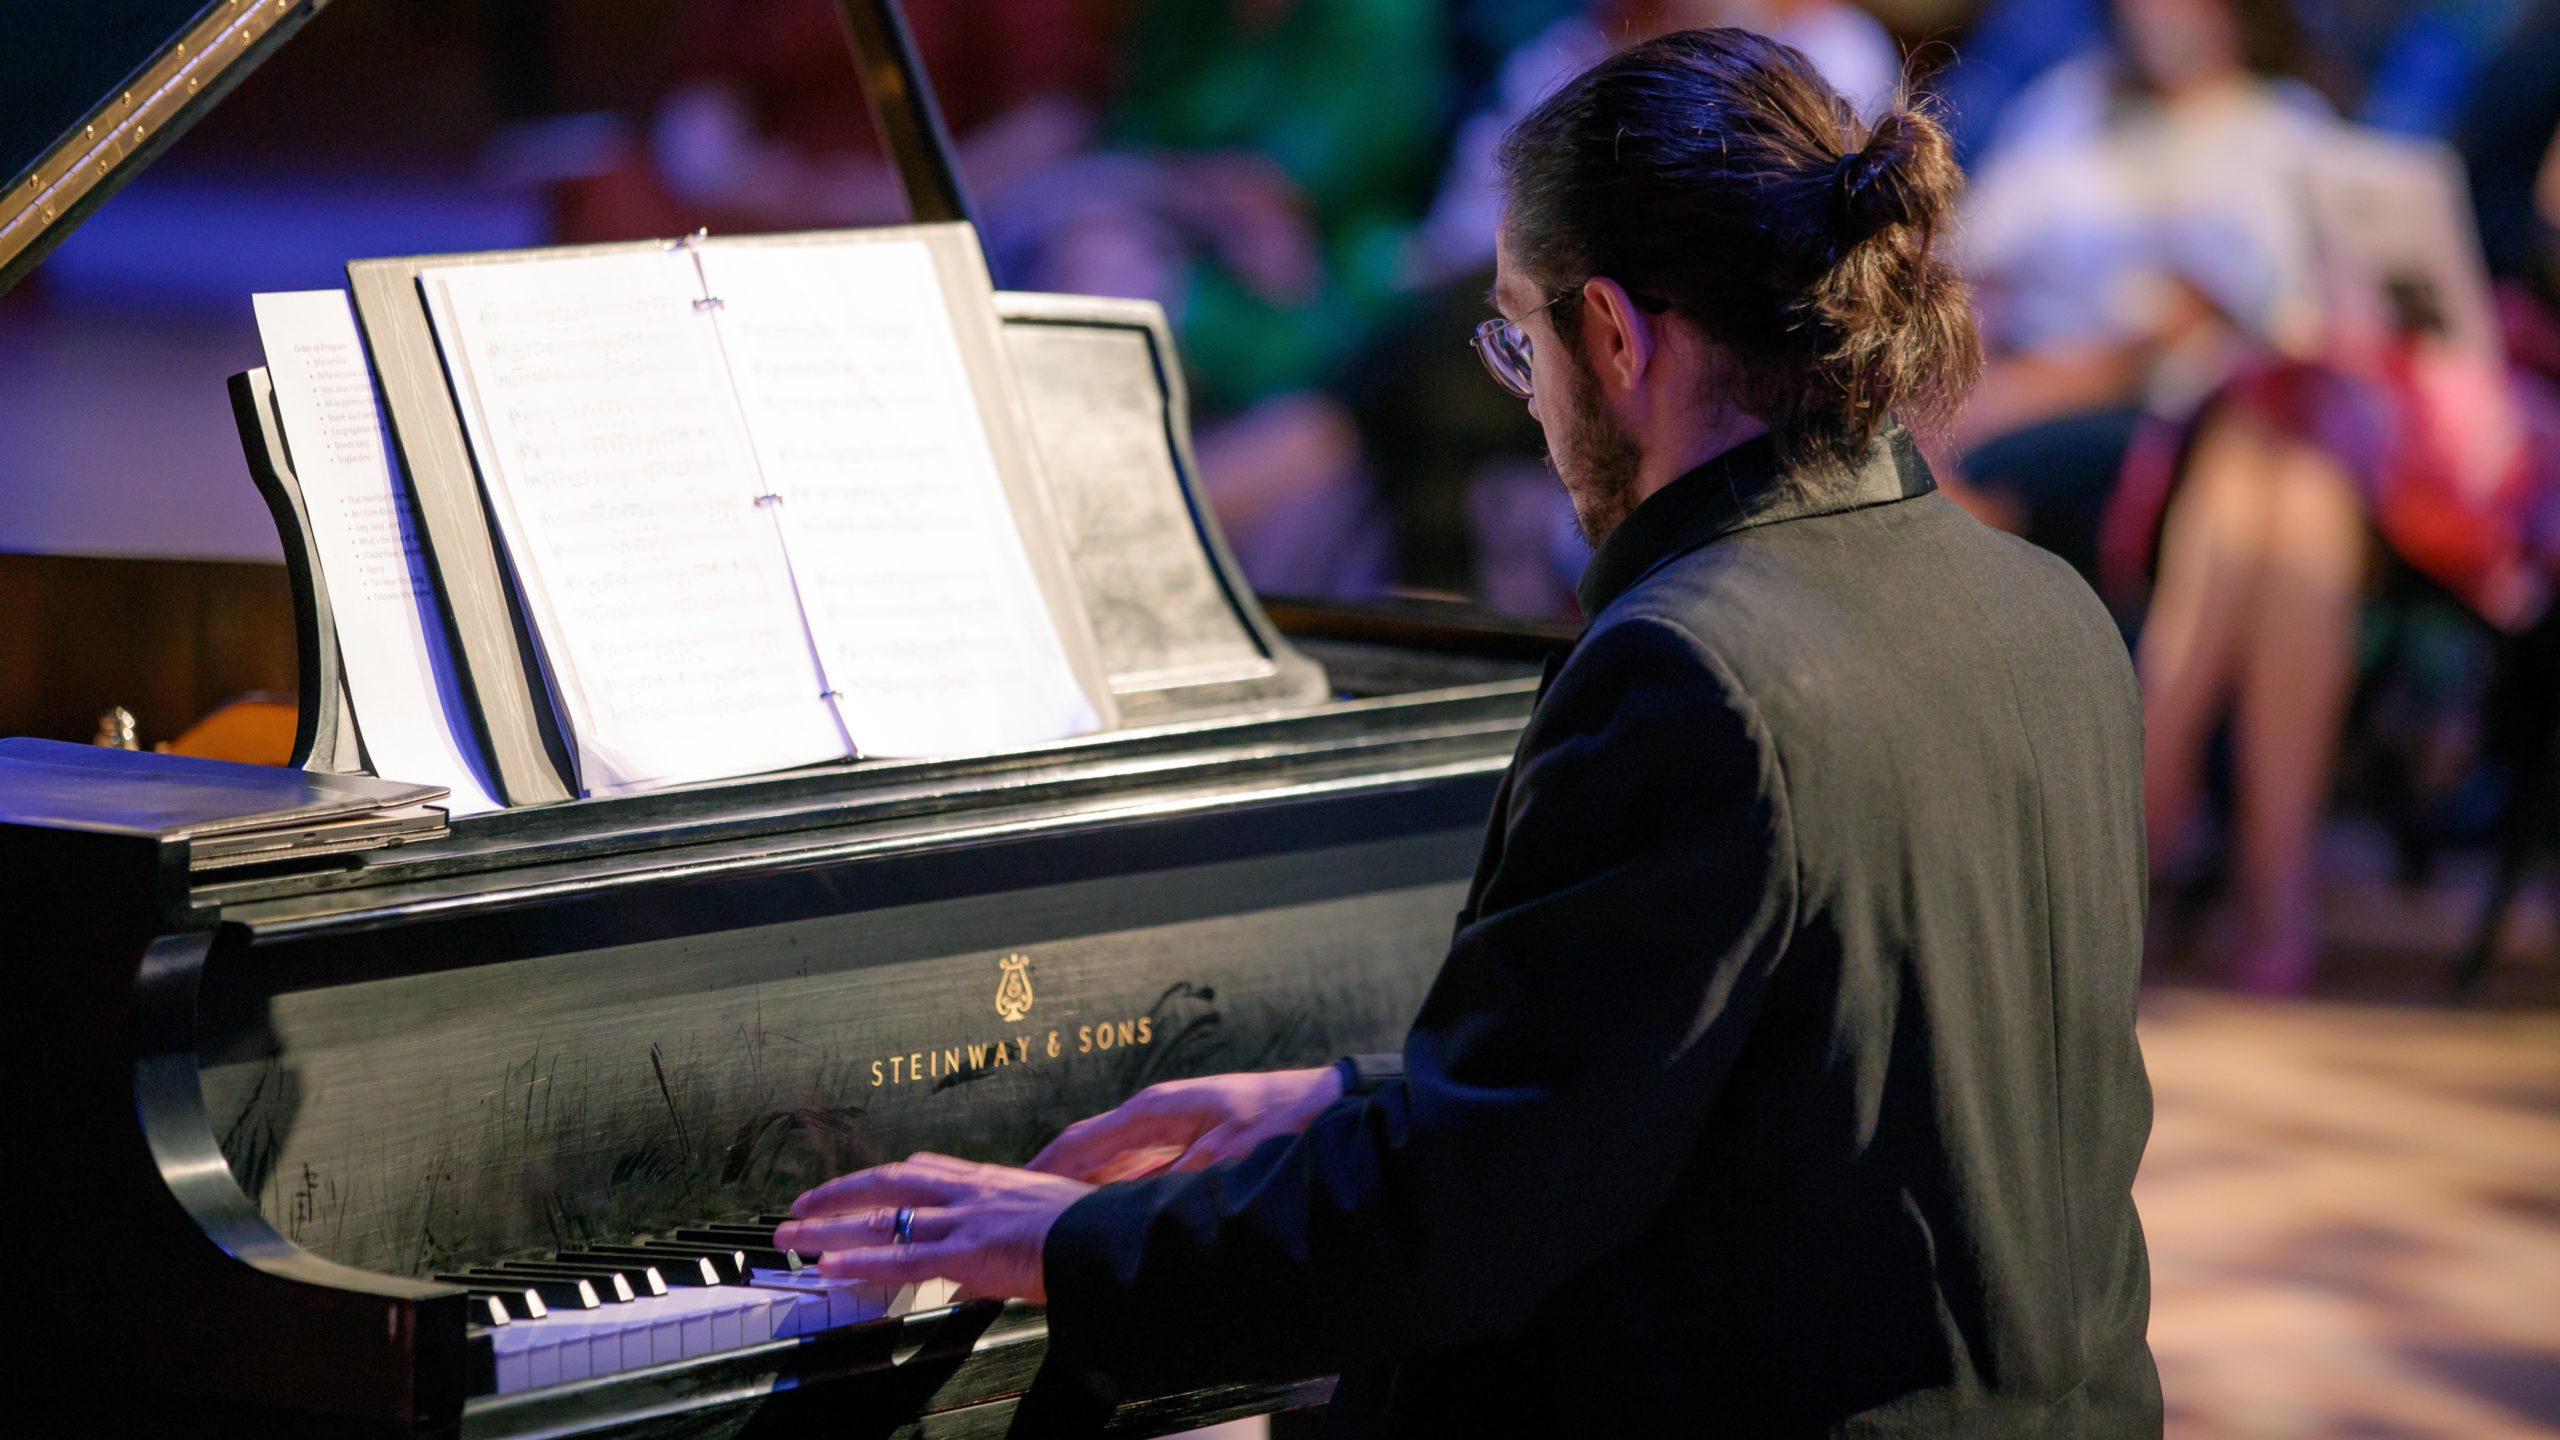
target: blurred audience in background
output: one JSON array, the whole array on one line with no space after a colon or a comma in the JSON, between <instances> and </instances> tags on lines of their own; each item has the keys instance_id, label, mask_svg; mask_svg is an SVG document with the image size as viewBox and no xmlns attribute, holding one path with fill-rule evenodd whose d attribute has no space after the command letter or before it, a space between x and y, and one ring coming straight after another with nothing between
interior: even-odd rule
<instances>
[{"instance_id":1,"label":"blurred audience in background","mask_svg":"<svg viewBox=\"0 0 2560 1440\"><path fill-rule=\"evenodd\" d=\"M1858 103L1872 107L1901 83L1902 53L1882 23L1844 0L1363 0L924 0L909 9L984 223L991 264L1014 287L1156 300L1174 322L1187 363L1204 477L1237 551L1261 584L1291 592L1370 593L1393 587L1481 597L1518 614L1566 614L1581 555L1566 506L1543 474L1534 426L1508 397L1482 391L1463 339L1481 313L1498 210L1491 155L1498 135L1558 82L1630 40L1694 24L1747 24L1799 45ZM563 239L878 223L901 218L904 202L858 99L843 86L840 23L831 0L756 0L693 6L678 66L642 130L615 157L555 187Z\"/></svg>"},{"instance_id":2,"label":"blurred audience in background","mask_svg":"<svg viewBox=\"0 0 2560 1440\"><path fill-rule=\"evenodd\" d=\"M1007 282L1036 288L1152 299L1166 306L1189 366L1204 477L1248 567L1305 591L1376 590L1388 577L1384 538L1367 502L1348 416L1326 393L1397 298L1406 238L1419 216L1456 82L1450 26L1437 0L1375 0L1358 6L1280 0L1143 0L1131 13L1122 76L1095 154L1056 170L1010 204L990 206L988 246Z\"/></svg>"},{"instance_id":3,"label":"blurred audience in background","mask_svg":"<svg viewBox=\"0 0 2560 1440\"><path fill-rule=\"evenodd\" d=\"M650 112L602 164L586 167L555 188L556 226L563 241L619 239L690 231L771 231L899 223L907 217L904 192L858 92L849 87L842 18L831 0L690 0L679 16L671 70ZM909 8L911 27L964 167L976 187L996 196L1087 149L1112 76L1119 6L1112 0L939 0Z\"/></svg>"},{"instance_id":4,"label":"blurred audience in background","mask_svg":"<svg viewBox=\"0 0 2560 1440\"><path fill-rule=\"evenodd\" d=\"M2421 580L2486 623L2508 653L2545 621L2560 559L2545 518L2560 486L2560 423L2547 379L2508 365L2453 166L2341 120L2334 102L2349 84L2283 0L2117 0L2104 47L2056 66L2017 96L1983 148L1965 244L1994 358L1953 445L1985 511L2097 573L2136 626L2148 721L2146 800L2155 868L2175 877L2188 857L2213 739L2228 721L2232 824L2226 853L2239 904L2224 947L2234 979L2254 989L2295 990L2307 980L2317 947L2313 851L2354 686L2365 600ZM2548 16L2519 15L2507 34L2534 45ZM2538 121L2546 148L2560 115Z\"/></svg>"},{"instance_id":5,"label":"blurred audience in background","mask_svg":"<svg viewBox=\"0 0 2560 1440\"><path fill-rule=\"evenodd\" d=\"M1467 341L1484 308L1499 210L1494 142L1556 83L1618 46L1679 26L1748 25L1798 46L1861 109L1908 85L1933 95L1974 176L1957 252L1975 280L1991 362L1970 408L1926 445L1965 504L2077 564L2118 606L2147 691L2153 862L2172 887L2230 872L2234 917L2218 946L2234 981L2269 991L2303 986L2318 955L2317 840L2336 795L2383 819L2415 869L2433 837L2495 841L2550 779L2560 552L2560 0L1042 0L909 0L907 11L954 137L1000 285L1156 300L1181 342L1205 488L1253 581L1275 594L1447 596L1513 615L1569 620L1585 551L1523 408L1481 374ZM325 75L327 36L374 34L388 55L433 38L478 69L402 79L405 94L482 93L471 112L409 117L484 189L526 194L554 241L895 223L905 203L854 84L834 0L446 0L396 12L347 2L276 62L300 86ZM185 146L63 252L56 274L97 275L117 225L188 175ZM225 115L293 114L262 75ZM352 254L467 247L435 241L317 240ZM245 119L214 150L255 161Z\"/></svg>"}]
</instances>

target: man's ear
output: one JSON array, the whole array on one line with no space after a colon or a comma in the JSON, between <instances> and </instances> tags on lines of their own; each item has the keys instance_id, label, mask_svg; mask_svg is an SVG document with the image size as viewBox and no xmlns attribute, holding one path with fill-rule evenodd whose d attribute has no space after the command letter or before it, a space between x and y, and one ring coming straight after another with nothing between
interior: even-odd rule
<instances>
[{"instance_id":1,"label":"man's ear","mask_svg":"<svg viewBox=\"0 0 2560 1440\"><path fill-rule=\"evenodd\" d=\"M1600 380L1604 394L1614 398L1634 392L1655 360L1661 338L1651 317L1644 314L1615 280L1595 276L1584 284L1581 296L1581 342L1589 372Z\"/></svg>"}]
</instances>

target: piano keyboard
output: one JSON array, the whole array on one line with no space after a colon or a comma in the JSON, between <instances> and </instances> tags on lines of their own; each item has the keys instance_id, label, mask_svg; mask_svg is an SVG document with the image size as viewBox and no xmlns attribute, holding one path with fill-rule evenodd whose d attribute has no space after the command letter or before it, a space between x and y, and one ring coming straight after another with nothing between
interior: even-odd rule
<instances>
[{"instance_id":1,"label":"piano keyboard","mask_svg":"<svg viewBox=\"0 0 2560 1440\"><path fill-rule=\"evenodd\" d=\"M594 1244L556 1252L547 1259L508 1262L442 1273L437 1278L471 1290L474 1347L485 1345L490 1365L482 1384L502 1395L812 1335L835 1328L951 1304L954 1286L943 1280L903 1286L823 1279L813 1259L770 1247L776 1217L682 1229L620 1245Z\"/></svg>"}]
</instances>

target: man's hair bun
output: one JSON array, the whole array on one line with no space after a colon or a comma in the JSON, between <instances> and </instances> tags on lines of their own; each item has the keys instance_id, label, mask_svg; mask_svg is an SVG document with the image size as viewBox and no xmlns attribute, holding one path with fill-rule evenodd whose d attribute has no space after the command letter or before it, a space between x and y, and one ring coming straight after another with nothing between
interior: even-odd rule
<instances>
[{"instance_id":1,"label":"man's hair bun","mask_svg":"<svg viewBox=\"0 0 2560 1440\"><path fill-rule=\"evenodd\" d=\"M1919 103L1898 100L1870 124L1797 50L1739 28L1676 31L1631 47L1569 81L1510 131L1500 152L1507 193L1505 228L1515 266L1550 294L1598 275L1660 300L1738 361L1722 382L1737 405L1765 422L1798 454L1858 455L1897 419L1926 430L1944 423L1980 369L1980 348L1964 283L1940 248L1963 183L1945 132ZM1569 336L1575 312L1561 306L1551 321Z\"/></svg>"},{"instance_id":2,"label":"man's hair bun","mask_svg":"<svg viewBox=\"0 0 2560 1440\"><path fill-rule=\"evenodd\" d=\"M1907 110L1894 109L1877 120L1862 146L1841 155L1831 170L1830 208L1843 246L1858 244L1891 226L1918 223L1933 227L1952 198L1952 182L1954 166L1941 128Z\"/></svg>"}]
</instances>

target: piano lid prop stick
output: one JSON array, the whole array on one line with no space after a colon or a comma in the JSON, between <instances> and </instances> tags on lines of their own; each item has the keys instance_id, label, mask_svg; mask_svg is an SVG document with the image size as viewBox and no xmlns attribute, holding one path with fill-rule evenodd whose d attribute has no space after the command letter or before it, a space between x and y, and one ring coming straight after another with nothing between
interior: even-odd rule
<instances>
[{"instance_id":1,"label":"piano lid prop stick","mask_svg":"<svg viewBox=\"0 0 2560 1440\"><path fill-rule=\"evenodd\" d=\"M888 155L900 173L913 219L919 223L963 221L979 229L956 166L952 145L936 99L921 64L899 0L839 0L865 97Z\"/></svg>"}]
</instances>

